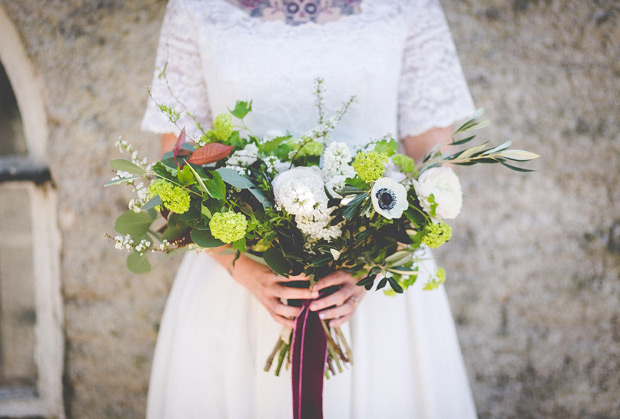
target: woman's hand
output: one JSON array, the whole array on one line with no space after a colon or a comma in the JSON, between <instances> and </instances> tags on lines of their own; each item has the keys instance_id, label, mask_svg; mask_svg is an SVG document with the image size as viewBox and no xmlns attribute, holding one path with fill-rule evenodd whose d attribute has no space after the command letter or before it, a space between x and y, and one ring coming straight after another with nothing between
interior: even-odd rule
<instances>
[{"instance_id":1,"label":"woman's hand","mask_svg":"<svg viewBox=\"0 0 620 419\"><path fill-rule=\"evenodd\" d=\"M359 281L346 271L337 271L323 278L315 285L314 290L318 291L333 286L340 286L339 290L328 296L313 302L310 306L310 310L315 311L320 311L319 317L325 320L331 320L329 323L330 327L338 327L350 320L358 305L366 293L365 288L355 284ZM325 309L332 306L336 306L331 308Z\"/></svg>"},{"instance_id":2,"label":"woman's hand","mask_svg":"<svg viewBox=\"0 0 620 419\"><path fill-rule=\"evenodd\" d=\"M294 320L300 311L300 307L294 307L284 304L283 300L302 299L313 299L319 296L318 290L311 291L306 288L294 288L285 286L284 282L309 280L306 276L302 275L287 278L277 275L266 266L251 260L242 254L233 267L232 262L234 255L216 251L212 256L223 266L227 269L233 278L247 289L269 312L276 322L290 328L294 328Z\"/></svg>"}]
</instances>

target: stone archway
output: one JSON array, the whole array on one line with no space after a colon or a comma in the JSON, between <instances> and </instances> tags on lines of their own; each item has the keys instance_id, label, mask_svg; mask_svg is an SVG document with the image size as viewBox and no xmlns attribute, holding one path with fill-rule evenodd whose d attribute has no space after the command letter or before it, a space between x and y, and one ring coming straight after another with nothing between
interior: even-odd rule
<instances>
[{"instance_id":1,"label":"stone archway","mask_svg":"<svg viewBox=\"0 0 620 419\"><path fill-rule=\"evenodd\" d=\"M59 267L60 257L60 237L57 226L56 205L57 194L49 179L46 158L48 127L42 92L43 87L32 63L29 59L16 27L1 5L0 7L0 60L8 77L21 117L28 153L23 156L0 156L0 171L9 175L0 177L0 191L25 198L24 203L30 208L17 208L21 218L29 223L27 231L19 233L26 243L23 248L17 249L18 244L11 243L11 230L1 233L6 244L0 245L0 257L3 250L9 255L16 251L24 253L24 248L31 253L29 270L30 275L34 322L34 348L26 348L33 353L36 367L36 383L33 389L13 388L0 388L0 417L26 417L30 416L64 418L62 378L64 349L63 320ZM22 274L10 258L4 257L4 264L12 269L0 270L0 275L8 276L15 272ZM0 218L10 218L5 224L11 225L11 206L0 206ZM35 179L27 174L31 171L48 173L46 177ZM1 292L6 293L16 292L9 286ZM27 175L19 176L20 170Z\"/></svg>"}]
</instances>

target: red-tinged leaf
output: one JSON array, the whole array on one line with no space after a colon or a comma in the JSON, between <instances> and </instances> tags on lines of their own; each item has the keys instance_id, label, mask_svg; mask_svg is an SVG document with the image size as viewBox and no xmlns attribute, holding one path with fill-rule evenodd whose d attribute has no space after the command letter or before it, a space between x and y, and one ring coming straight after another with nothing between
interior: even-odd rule
<instances>
[{"instance_id":1,"label":"red-tinged leaf","mask_svg":"<svg viewBox=\"0 0 620 419\"><path fill-rule=\"evenodd\" d=\"M187 161L188 162L194 164L200 165L212 163L220 160L226 157L232 152L233 146L228 146L218 143L210 143L195 150Z\"/></svg>"},{"instance_id":2,"label":"red-tinged leaf","mask_svg":"<svg viewBox=\"0 0 620 419\"><path fill-rule=\"evenodd\" d=\"M177 157L179 155L179 151L181 150L184 143L185 143L186 137L185 128L183 128L178 138L173 151L175 164L178 166Z\"/></svg>"}]
</instances>

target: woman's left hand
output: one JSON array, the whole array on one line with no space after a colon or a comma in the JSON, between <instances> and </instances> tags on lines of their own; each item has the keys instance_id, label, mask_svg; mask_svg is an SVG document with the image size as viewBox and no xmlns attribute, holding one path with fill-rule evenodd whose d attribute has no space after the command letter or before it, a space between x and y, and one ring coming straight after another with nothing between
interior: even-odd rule
<instances>
[{"instance_id":1,"label":"woman's left hand","mask_svg":"<svg viewBox=\"0 0 620 419\"><path fill-rule=\"evenodd\" d=\"M353 277L350 273L343 271L337 271L323 278L315 285L314 290L318 291L333 286L340 286L339 290L328 296L315 301L310 306L310 310L315 311L320 311L319 315L320 319L329 320L329 327L338 327L350 320L358 305L366 293L365 287L355 285L359 280ZM336 306L325 310L324 309L332 306Z\"/></svg>"}]
</instances>

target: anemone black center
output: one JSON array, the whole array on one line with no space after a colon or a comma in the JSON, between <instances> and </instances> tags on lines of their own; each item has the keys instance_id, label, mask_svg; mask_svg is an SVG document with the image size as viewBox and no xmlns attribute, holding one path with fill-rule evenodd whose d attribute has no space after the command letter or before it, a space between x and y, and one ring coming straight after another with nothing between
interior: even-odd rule
<instances>
[{"instance_id":1,"label":"anemone black center","mask_svg":"<svg viewBox=\"0 0 620 419\"><path fill-rule=\"evenodd\" d=\"M391 190L386 188L382 188L377 191L376 196L378 201L379 207L383 210L389 210L395 207L396 202L396 198L395 193Z\"/></svg>"}]
</instances>

